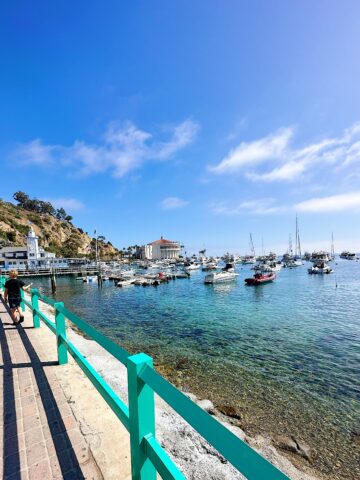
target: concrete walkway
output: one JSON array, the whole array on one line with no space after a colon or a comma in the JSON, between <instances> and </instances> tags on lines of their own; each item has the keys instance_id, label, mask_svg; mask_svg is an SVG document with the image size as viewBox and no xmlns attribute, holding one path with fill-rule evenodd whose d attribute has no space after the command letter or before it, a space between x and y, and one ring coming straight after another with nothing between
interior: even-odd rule
<instances>
[{"instance_id":1,"label":"concrete walkway","mask_svg":"<svg viewBox=\"0 0 360 480\"><path fill-rule=\"evenodd\" d=\"M55 338L43 325L41 329L33 329L31 317L28 313L23 324L14 326L4 304L0 300L0 408L3 413L0 417L0 477L5 480L66 479L100 479L104 478L93 456L87 440L81 431L57 375L57 370L63 368L58 366L56 360ZM78 368L73 363L72 368Z\"/></svg>"}]
</instances>

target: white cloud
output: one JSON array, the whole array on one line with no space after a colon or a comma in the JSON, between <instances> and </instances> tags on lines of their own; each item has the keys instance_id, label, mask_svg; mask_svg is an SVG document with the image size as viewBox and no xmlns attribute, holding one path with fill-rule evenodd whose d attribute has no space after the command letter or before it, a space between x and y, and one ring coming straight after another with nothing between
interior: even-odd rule
<instances>
[{"instance_id":1,"label":"white cloud","mask_svg":"<svg viewBox=\"0 0 360 480\"><path fill-rule=\"evenodd\" d=\"M293 129L289 128L279 129L275 134L267 136L262 139L251 142L243 142L237 147L231 150L227 156L216 166L209 167L210 170L216 173L232 173L238 171L246 166L252 166L260 164L270 159L276 159L281 156L282 156L286 148L293 133Z\"/></svg>"},{"instance_id":2,"label":"white cloud","mask_svg":"<svg viewBox=\"0 0 360 480\"><path fill-rule=\"evenodd\" d=\"M360 191L349 193L309 199L296 204L293 208L300 212L310 212L314 213L329 212L338 212L351 210L352 211L357 210L355 211L360 211Z\"/></svg>"},{"instance_id":3,"label":"white cloud","mask_svg":"<svg viewBox=\"0 0 360 480\"><path fill-rule=\"evenodd\" d=\"M260 199L249 200L245 200L238 203L234 205L224 204L219 203L211 205L211 210L216 214L229 216L249 214L255 214L264 215L268 214L279 213L283 211L283 207L275 205L276 201L272 198L258 198Z\"/></svg>"},{"instance_id":4,"label":"white cloud","mask_svg":"<svg viewBox=\"0 0 360 480\"><path fill-rule=\"evenodd\" d=\"M191 120L187 120L173 128L169 139L165 141L161 140L155 140L151 133L141 130L130 122L120 125L116 123L110 124L101 142L97 144L90 144L77 139L72 146L52 145L45 145L38 139L28 143L20 145L14 152L14 156L18 161L28 165L55 165L66 166L73 174L87 175L109 171L116 177L122 177L130 171L138 168L148 161L168 160L178 152L193 142L199 129L199 125Z\"/></svg>"},{"instance_id":5,"label":"white cloud","mask_svg":"<svg viewBox=\"0 0 360 480\"><path fill-rule=\"evenodd\" d=\"M282 205L277 202L274 198L263 198L247 200L242 201L233 205L221 203L215 203L210 206L212 212L216 214L229 216L236 215L260 215L286 213L290 212L309 213L344 212L351 211L360 211L360 191L349 192L349 193L333 195L324 197L317 197L305 200L294 204Z\"/></svg>"},{"instance_id":6,"label":"white cloud","mask_svg":"<svg viewBox=\"0 0 360 480\"><path fill-rule=\"evenodd\" d=\"M46 201L49 201L55 208L59 208L63 207L65 210L76 211L80 210L84 208L84 204L79 200L74 198L47 198Z\"/></svg>"},{"instance_id":7,"label":"white cloud","mask_svg":"<svg viewBox=\"0 0 360 480\"><path fill-rule=\"evenodd\" d=\"M16 156L22 158L25 164L40 165L48 165L52 163L53 158L53 154L58 147L49 145L43 145L40 139L36 139L26 144L20 145L16 151Z\"/></svg>"},{"instance_id":8,"label":"white cloud","mask_svg":"<svg viewBox=\"0 0 360 480\"><path fill-rule=\"evenodd\" d=\"M330 137L316 143L311 143L301 148L295 149L290 145L295 130L289 127L281 129L272 134L258 140L250 142L243 142L237 147L231 150L228 155L215 166L210 166L209 170L217 174L230 174L239 173L252 180L268 182L279 181L294 181L307 176L315 176L332 168L333 173L350 165L360 162L360 121L344 131L340 137Z\"/></svg>"},{"instance_id":9,"label":"white cloud","mask_svg":"<svg viewBox=\"0 0 360 480\"><path fill-rule=\"evenodd\" d=\"M188 205L189 202L183 199L176 197L167 197L162 201L160 205L163 210L168 210L182 208Z\"/></svg>"}]
</instances>

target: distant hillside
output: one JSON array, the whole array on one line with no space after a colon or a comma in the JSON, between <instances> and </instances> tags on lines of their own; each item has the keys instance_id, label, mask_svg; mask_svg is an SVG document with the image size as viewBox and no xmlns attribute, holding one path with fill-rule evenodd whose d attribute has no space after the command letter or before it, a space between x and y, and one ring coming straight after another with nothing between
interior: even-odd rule
<instances>
[{"instance_id":1,"label":"distant hillside","mask_svg":"<svg viewBox=\"0 0 360 480\"><path fill-rule=\"evenodd\" d=\"M26 195L21 192L16 192L26 196L27 200L22 202L25 207L0 200L0 247L7 246L26 246L26 237L31 224L39 238L39 245L48 251L55 252L57 256L68 257L76 257L87 256L90 258L95 258L95 238L90 237L87 233L73 225L71 221L72 217L66 214L63 209L55 210L49 202L43 202L35 199L31 200ZM106 259L119 258L122 253L103 237L99 237L98 242L98 248L101 259ZM50 213L39 213L39 211L47 211Z\"/></svg>"}]
</instances>

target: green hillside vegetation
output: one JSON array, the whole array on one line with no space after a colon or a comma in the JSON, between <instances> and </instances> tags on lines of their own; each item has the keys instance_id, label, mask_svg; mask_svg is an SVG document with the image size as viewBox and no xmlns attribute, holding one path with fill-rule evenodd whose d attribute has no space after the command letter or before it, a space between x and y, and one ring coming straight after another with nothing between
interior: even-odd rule
<instances>
[{"instance_id":1,"label":"green hillside vegetation","mask_svg":"<svg viewBox=\"0 0 360 480\"><path fill-rule=\"evenodd\" d=\"M96 239L91 237L81 229L73 225L71 216L62 208L57 209L53 207L51 203L36 199L32 199L23 192L17 192L13 195L17 205L0 200L0 247L7 246L26 246L26 238L31 224L39 238L39 245L48 251L53 252L59 257L82 257L95 258ZM101 259L116 259L121 257L122 253L103 237L98 237L98 249Z\"/></svg>"}]
</instances>

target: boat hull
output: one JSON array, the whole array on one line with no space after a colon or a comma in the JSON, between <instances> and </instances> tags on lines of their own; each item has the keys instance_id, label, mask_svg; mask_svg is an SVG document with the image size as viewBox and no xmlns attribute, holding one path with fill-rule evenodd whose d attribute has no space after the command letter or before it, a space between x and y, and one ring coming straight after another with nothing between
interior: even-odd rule
<instances>
[{"instance_id":1,"label":"boat hull","mask_svg":"<svg viewBox=\"0 0 360 480\"><path fill-rule=\"evenodd\" d=\"M270 274L268 275L264 275L258 276L256 275L253 277L245 279L245 281L246 285L255 286L264 284L272 282L276 277L276 275L274 274Z\"/></svg>"},{"instance_id":2,"label":"boat hull","mask_svg":"<svg viewBox=\"0 0 360 480\"><path fill-rule=\"evenodd\" d=\"M231 274L226 275L220 274L222 275L211 274L206 276L204 282L206 284L224 283L227 282L234 281L238 275L239 274L233 273Z\"/></svg>"}]
</instances>

